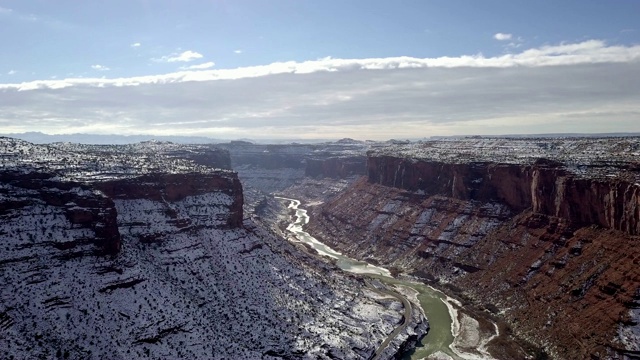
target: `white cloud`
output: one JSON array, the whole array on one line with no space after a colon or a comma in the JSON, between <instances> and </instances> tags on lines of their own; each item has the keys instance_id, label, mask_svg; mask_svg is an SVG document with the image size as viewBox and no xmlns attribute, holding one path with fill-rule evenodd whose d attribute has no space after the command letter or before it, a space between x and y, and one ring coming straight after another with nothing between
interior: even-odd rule
<instances>
[{"instance_id":1,"label":"white cloud","mask_svg":"<svg viewBox=\"0 0 640 360\"><path fill-rule=\"evenodd\" d=\"M239 49L235 50L234 51L235 54L239 54L243 53L243 50Z\"/></svg>"},{"instance_id":2,"label":"white cloud","mask_svg":"<svg viewBox=\"0 0 640 360\"><path fill-rule=\"evenodd\" d=\"M8 89L31 90L43 88L59 88L73 86L136 86L144 84L161 84L200 81L233 80L259 77L278 74L304 74L320 72L346 72L362 70L385 70L419 68L497 68L553 66L586 64L640 62L640 45L628 46L607 46L605 42L598 40L589 40L579 43L554 45L528 49L519 53L509 53L494 57L487 58L481 55L465 55L457 57L424 58L402 57L358 59L339 59L327 57L312 61L298 62L293 61L272 63L272 64L231 69L221 69L201 71L183 71L159 75L107 79L101 78L71 78L54 81L40 80L17 84L0 84L0 89Z\"/></svg>"},{"instance_id":3,"label":"white cloud","mask_svg":"<svg viewBox=\"0 0 640 360\"><path fill-rule=\"evenodd\" d=\"M13 12L13 10L8 8L0 7L0 14L8 14Z\"/></svg>"},{"instance_id":4,"label":"white cloud","mask_svg":"<svg viewBox=\"0 0 640 360\"><path fill-rule=\"evenodd\" d=\"M186 70L199 70L208 69L215 66L215 63L213 62L207 62L205 63L182 67L179 69Z\"/></svg>"},{"instance_id":5,"label":"white cloud","mask_svg":"<svg viewBox=\"0 0 640 360\"><path fill-rule=\"evenodd\" d=\"M153 59L154 61L163 62L189 62L203 57L203 55L197 52L192 51L188 50L181 53L174 53L157 59Z\"/></svg>"},{"instance_id":6,"label":"white cloud","mask_svg":"<svg viewBox=\"0 0 640 360\"><path fill-rule=\"evenodd\" d=\"M506 33L497 33L495 34L494 35L494 39L501 41L505 41L513 39L512 38L512 34Z\"/></svg>"},{"instance_id":7,"label":"white cloud","mask_svg":"<svg viewBox=\"0 0 640 360\"><path fill-rule=\"evenodd\" d=\"M141 46L141 43L140 42L136 42L129 45L131 46L129 47L136 48Z\"/></svg>"},{"instance_id":8,"label":"white cloud","mask_svg":"<svg viewBox=\"0 0 640 360\"><path fill-rule=\"evenodd\" d=\"M12 69L13 70L8 71L7 74L8 75L13 75L17 73L17 71Z\"/></svg>"},{"instance_id":9,"label":"white cloud","mask_svg":"<svg viewBox=\"0 0 640 360\"><path fill-rule=\"evenodd\" d=\"M328 58L304 62L283 62L245 68L183 71L168 74L128 78L94 79L73 78L0 85L6 96L0 97L0 128L16 131L40 131L52 133L100 132L130 134L141 133L222 136L234 138L303 138L308 137L399 138L454 134L640 131L640 46L608 46L603 41L592 40L581 43L547 46L494 57L470 56L419 59L406 57L373 59L338 59ZM64 105L73 100L74 107Z\"/></svg>"},{"instance_id":10,"label":"white cloud","mask_svg":"<svg viewBox=\"0 0 640 360\"><path fill-rule=\"evenodd\" d=\"M96 64L95 65L91 65L91 68L98 71L108 71L111 69L108 67L102 65Z\"/></svg>"}]
</instances>

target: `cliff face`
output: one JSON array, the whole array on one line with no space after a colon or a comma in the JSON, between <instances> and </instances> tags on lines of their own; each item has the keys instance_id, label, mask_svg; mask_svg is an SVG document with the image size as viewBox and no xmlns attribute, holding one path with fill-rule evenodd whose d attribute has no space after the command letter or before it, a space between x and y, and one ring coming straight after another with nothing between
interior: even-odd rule
<instances>
[{"instance_id":1,"label":"cliff face","mask_svg":"<svg viewBox=\"0 0 640 360\"><path fill-rule=\"evenodd\" d=\"M243 196L242 187L236 175L228 172L202 174L198 173L176 174L151 174L133 178L117 179L96 183L95 187L113 199L143 199L160 202L175 202L190 197L198 196L210 193L219 193L226 194L231 199L230 203L225 205L228 209L225 222L228 227L241 227L243 219Z\"/></svg>"},{"instance_id":2,"label":"cliff face","mask_svg":"<svg viewBox=\"0 0 640 360\"><path fill-rule=\"evenodd\" d=\"M20 214L27 212L34 206L42 206L53 212L64 214L64 221L55 224L56 228L65 232L80 229L89 229L93 233L78 239L68 239L44 242L62 250L68 250L80 243L89 243L95 245L97 254L113 255L118 253L121 247L121 238L119 230L118 215L114 200L119 199L143 199L168 204L190 197L196 197L208 194L224 194L229 199L216 205L221 208L217 225L232 228L242 227L243 218L243 195L241 185L235 173L225 172L205 174L153 174L132 178L126 178L90 183L81 183L73 181L65 181L51 173L22 173L9 171L0 173L1 194L0 203L0 214L7 214L6 220L14 223L28 220ZM42 223L41 229L43 234L50 230L47 224ZM31 232L36 232L35 225Z\"/></svg>"},{"instance_id":3,"label":"cliff face","mask_svg":"<svg viewBox=\"0 0 640 360\"><path fill-rule=\"evenodd\" d=\"M531 207L534 212L566 219L575 227L594 225L620 230L632 235L640 234L640 186L633 180L614 178L605 180L599 179L582 178L567 171L559 163L541 160L532 165L480 163L446 163L381 156L368 158L368 177L370 182L412 191L423 191L427 194L444 196L462 200L471 200L485 202L497 202L508 206L517 212Z\"/></svg>"},{"instance_id":4,"label":"cliff face","mask_svg":"<svg viewBox=\"0 0 640 360\"><path fill-rule=\"evenodd\" d=\"M619 231L592 226L574 228L566 219L524 211L495 229L463 255L470 264L483 270L457 277L454 282L457 286L466 289L478 301L492 304L502 310L512 325L536 343L543 344L558 358L618 358L638 352L638 320L636 299L640 281L638 238Z\"/></svg>"},{"instance_id":5,"label":"cliff face","mask_svg":"<svg viewBox=\"0 0 640 360\"><path fill-rule=\"evenodd\" d=\"M356 175L366 175L366 156L354 156L352 157L341 157L319 158L311 158L306 160L305 176L314 177L324 177L340 179Z\"/></svg>"},{"instance_id":6,"label":"cliff face","mask_svg":"<svg viewBox=\"0 0 640 360\"><path fill-rule=\"evenodd\" d=\"M361 259L368 259L431 279L443 279L459 287L479 305L495 306L520 334L544 347L557 358L618 358L638 351L639 327L637 296L640 285L640 251L637 246L639 199L640 185L629 177L587 177L570 171L555 161L542 160L529 164L499 164L488 162L453 163L398 158L390 156L371 156L368 162L368 175L331 200L313 210L309 232L341 251Z\"/></svg>"},{"instance_id":7,"label":"cliff face","mask_svg":"<svg viewBox=\"0 0 640 360\"><path fill-rule=\"evenodd\" d=\"M31 244L25 246L30 247L36 244L49 245L59 250L73 249L82 244L92 244L96 246L96 251L90 251L86 254L115 254L120 250L121 241L117 223L117 214L115 206L111 199L84 184L61 181L55 178L53 174L41 173L26 174L13 172L1 172L0 177L1 190L0 211L7 225L14 223L21 233L31 238ZM50 223L45 223L45 219L33 220L38 218L41 210L42 214L53 213L52 217L58 219L52 230ZM63 230L64 234L77 232L83 234L76 237L70 236L59 237L52 234ZM89 233L78 231L85 228Z\"/></svg>"}]
</instances>

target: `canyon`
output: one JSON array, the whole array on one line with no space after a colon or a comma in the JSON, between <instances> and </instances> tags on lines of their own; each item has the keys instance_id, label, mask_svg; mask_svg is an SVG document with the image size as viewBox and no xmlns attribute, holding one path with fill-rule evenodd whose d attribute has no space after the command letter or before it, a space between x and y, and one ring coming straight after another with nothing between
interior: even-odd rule
<instances>
[{"instance_id":1,"label":"canyon","mask_svg":"<svg viewBox=\"0 0 640 360\"><path fill-rule=\"evenodd\" d=\"M247 358L369 358L380 349L386 358L408 356L428 326L423 314L414 311L408 325L386 350L377 348L404 320L405 298L418 308L417 300L395 285L377 283L377 290L361 276L339 271L331 259L316 256L316 251L292 240L286 230L296 215L277 196L300 199L310 218L303 231L349 257L389 269L396 279L424 284L444 292L457 311L459 324L472 323L486 340L480 355L469 341L468 350L484 358L631 359L640 357L640 249L640 138L470 138L377 142L346 139L331 143L266 145L240 141L211 145L183 145L154 141L125 145L33 144L9 138L0 138L1 280L5 285L0 295L0 350L4 358L164 358L168 357Z\"/></svg>"},{"instance_id":2,"label":"canyon","mask_svg":"<svg viewBox=\"0 0 640 360\"><path fill-rule=\"evenodd\" d=\"M301 198L313 219L305 229L320 241L351 257L380 265L437 287L459 300L469 312L497 320L502 337L496 337L489 345L489 352L496 358L548 357L562 359L618 359L638 357L640 338L640 283L638 241L640 174L640 141L637 137L599 138L468 138L413 142L341 142L353 147L332 153L327 145L292 145L285 151L298 154L298 162L269 163L268 167L260 165L260 154L284 151L258 144L259 152L231 147L232 161L247 188L264 190L251 196L258 211L269 217L268 192ZM347 174L335 169L358 169ZM245 160L250 152L253 159L250 163Z\"/></svg>"},{"instance_id":3,"label":"canyon","mask_svg":"<svg viewBox=\"0 0 640 360\"><path fill-rule=\"evenodd\" d=\"M637 246L640 214L638 158L638 139L518 140L465 140L432 142L370 150L367 163L368 174L311 212L315 221L309 225L308 231L335 248L354 257L393 267L444 287L479 308L498 315L507 321L506 329L539 346L552 357L561 359L606 358L636 358L639 353L640 253ZM555 146L558 150L531 151L531 147ZM501 355L501 346L496 342L491 354ZM583 149L576 155L570 154L573 147Z\"/></svg>"}]
</instances>

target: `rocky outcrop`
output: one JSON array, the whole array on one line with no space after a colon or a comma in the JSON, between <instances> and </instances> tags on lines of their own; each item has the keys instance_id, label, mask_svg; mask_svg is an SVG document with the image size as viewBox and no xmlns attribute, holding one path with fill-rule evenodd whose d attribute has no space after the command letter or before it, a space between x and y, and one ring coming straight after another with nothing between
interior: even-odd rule
<instances>
[{"instance_id":1,"label":"rocky outcrop","mask_svg":"<svg viewBox=\"0 0 640 360\"><path fill-rule=\"evenodd\" d=\"M197 196L209 193L223 193L234 199L228 206L228 217L225 223L230 227L241 227L243 219L243 196L242 187L235 173L229 172L215 172L213 173L150 174L132 178L116 179L96 183L95 187L113 199L143 199L160 202L175 202L191 196Z\"/></svg>"},{"instance_id":2,"label":"rocky outcrop","mask_svg":"<svg viewBox=\"0 0 640 360\"><path fill-rule=\"evenodd\" d=\"M225 201L219 204L210 204L225 208L217 212L216 226L224 225L229 228L241 227L243 220L243 193L237 174L223 168L229 168L231 162L229 152L210 145L181 145L165 142L150 141L136 144L122 145L87 145L64 143L48 145L37 145L15 139L0 137L0 185L4 186L5 195L0 206L0 213L6 213L14 209L12 221L19 222L18 208L29 209L33 204L53 207L64 214L67 220L54 226L64 231L81 228L91 229L94 234L83 236L106 254L115 254L121 249L121 237L119 233L118 213L113 201L121 199L144 199L166 204L208 194L223 194L225 197L210 197L210 201ZM189 221L174 214L173 225L184 228ZM55 247L70 248L77 240L69 241ZM167 205L165 210L172 213L171 206Z\"/></svg>"},{"instance_id":3,"label":"rocky outcrop","mask_svg":"<svg viewBox=\"0 0 640 360\"><path fill-rule=\"evenodd\" d=\"M90 236L84 236L80 239L67 239L62 243L54 243L54 247L66 250L74 247L79 242L88 242L94 244L100 254L117 254L121 247L121 239L116 207L113 200L118 199L143 199L160 202L175 202L191 196L198 196L210 193L223 193L233 200L224 204L226 211L219 213L225 218L221 221L227 228L237 228L242 226L243 218L243 194L241 185L235 173L223 171L218 173L200 174L196 173L182 174L154 174L89 183L62 180L54 174L43 173L0 172L0 183L2 183L2 198L0 198L0 214L4 214L13 221L21 221L18 214L28 210L32 206L39 204L57 209L48 211L59 211L65 216L66 222L55 224L60 230L84 228L89 229L94 233ZM181 225L181 219L175 219L176 226Z\"/></svg>"},{"instance_id":4,"label":"rocky outcrop","mask_svg":"<svg viewBox=\"0 0 640 360\"><path fill-rule=\"evenodd\" d=\"M83 228L91 230L93 235L80 238L63 239L58 242L51 242L38 235L38 230L33 228L32 238L35 243L39 242L37 238L60 249L70 249L80 242L89 242L97 246L98 252L105 254L116 254L121 248L121 238L118 230L116 209L112 199L84 184L67 181L60 181L53 174L45 173L32 173L0 172L0 181L2 185L0 203L0 213L6 217L5 221L30 221L22 218L19 214L28 213L30 208L39 206L52 207L47 211L64 214L65 222L56 224L56 228L68 228L69 230ZM49 230L43 222L41 227L43 236ZM37 227L36 223L31 225Z\"/></svg>"}]
</instances>

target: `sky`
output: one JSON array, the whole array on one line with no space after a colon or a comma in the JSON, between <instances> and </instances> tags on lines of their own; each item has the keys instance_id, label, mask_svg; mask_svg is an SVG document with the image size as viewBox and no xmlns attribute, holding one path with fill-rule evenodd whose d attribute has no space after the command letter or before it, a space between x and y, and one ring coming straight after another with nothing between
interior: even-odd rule
<instances>
[{"instance_id":1,"label":"sky","mask_svg":"<svg viewBox=\"0 0 640 360\"><path fill-rule=\"evenodd\" d=\"M572 133L640 132L640 0L483 0L348 1L340 0L222 0L142 1L0 0L0 134L39 131L50 134L195 135L223 139L335 139L347 137L364 140L409 139L447 135L476 135Z\"/></svg>"}]
</instances>

